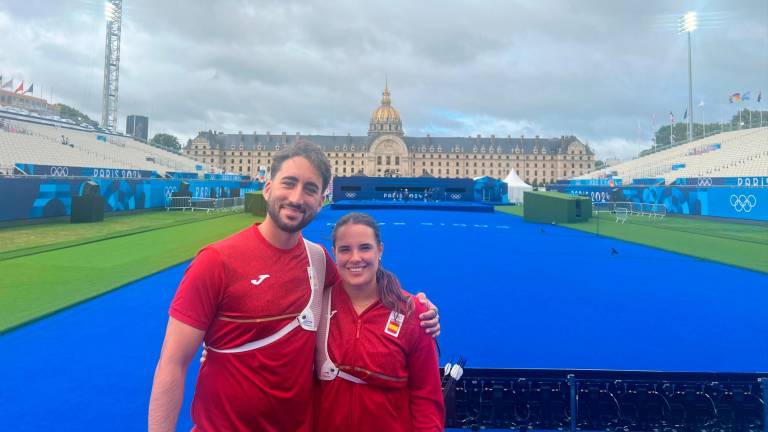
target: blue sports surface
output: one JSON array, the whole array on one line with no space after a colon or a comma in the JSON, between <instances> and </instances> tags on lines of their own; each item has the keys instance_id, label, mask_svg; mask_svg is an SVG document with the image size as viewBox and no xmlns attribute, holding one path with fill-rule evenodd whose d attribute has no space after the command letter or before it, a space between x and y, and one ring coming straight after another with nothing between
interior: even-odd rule
<instances>
[{"instance_id":1,"label":"blue sports surface","mask_svg":"<svg viewBox=\"0 0 768 432\"><path fill-rule=\"evenodd\" d=\"M468 367L616 369L625 370L768 372L768 275L727 266L550 225L528 224L518 217L497 213L371 210L382 225L385 267L395 272L410 292L424 291L440 308L443 335L439 338L443 362L462 355L469 359ZM113 292L0 336L0 415L3 430L24 431L55 430L145 430L150 388L166 324L168 306L187 263L127 285ZM324 209L305 231L306 237L330 246L330 234L334 221L347 212ZM190 430L189 408L197 366L193 365L187 381L186 398L179 422L179 430Z\"/></svg>"}]
</instances>

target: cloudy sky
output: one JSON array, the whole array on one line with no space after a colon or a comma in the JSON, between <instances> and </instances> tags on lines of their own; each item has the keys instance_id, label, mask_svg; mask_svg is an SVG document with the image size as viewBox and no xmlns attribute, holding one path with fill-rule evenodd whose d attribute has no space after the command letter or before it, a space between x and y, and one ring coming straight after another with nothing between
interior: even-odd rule
<instances>
[{"instance_id":1,"label":"cloudy sky","mask_svg":"<svg viewBox=\"0 0 768 432\"><path fill-rule=\"evenodd\" d=\"M724 120L737 110L727 102L729 93L751 91L754 109L759 90L768 91L768 0L645 0L411 1L167 0L124 0L119 102L120 130L128 113L149 115L151 133L174 133L184 141L201 130L317 134L366 134L371 112L378 106L386 74L395 107L400 111L406 133L413 136L524 135L558 136L572 133L595 148L599 158L629 156L650 145L651 132L667 121L671 110L680 122L688 101L687 38L677 33L676 19L690 9L699 12L700 28L692 37L695 119ZM33 82L39 95L77 107L99 121L100 115L105 33L104 3L96 0L3 0L0 4L0 72L5 78Z\"/></svg>"}]
</instances>

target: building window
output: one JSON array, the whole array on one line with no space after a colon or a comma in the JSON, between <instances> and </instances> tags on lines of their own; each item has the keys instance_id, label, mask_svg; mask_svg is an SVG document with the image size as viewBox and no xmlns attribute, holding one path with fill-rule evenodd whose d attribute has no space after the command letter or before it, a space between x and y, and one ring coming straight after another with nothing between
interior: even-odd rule
<instances>
[{"instance_id":1,"label":"building window","mask_svg":"<svg viewBox=\"0 0 768 432\"><path fill-rule=\"evenodd\" d=\"M395 156L395 164L398 165L400 164L400 161L399 156Z\"/></svg>"},{"instance_id":2,"label":"building window","mask_svg":"<svg viewBox=\"0 0 768 432\"><path fill-rule=\"evenodd\" d=\"M377 164L381 165L380 164L382 163L382 159L381 156L377 156Z\"/></svg>"}]
</instances>

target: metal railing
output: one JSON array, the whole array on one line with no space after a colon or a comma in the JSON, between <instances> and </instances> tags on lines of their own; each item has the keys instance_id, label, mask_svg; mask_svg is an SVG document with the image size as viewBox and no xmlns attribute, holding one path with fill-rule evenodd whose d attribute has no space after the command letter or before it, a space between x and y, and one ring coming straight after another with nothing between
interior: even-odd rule
<instances>
[{"instance_id":1,"label":"metal railing","mask_svg":"<svg viewBox=\"0 0 768 432\"><path fill-rule=\"evenodd\" d=\"M593 213L609 213L617 215L617 222L619 217L618 213L646 216L650 218L657 218L662 219L666 216L667 212L665 204L651 203L623 202L593 202ZM627 220L625 216L623 220Z\"/></svg>"},{"instance_id":2,"label":"metal railing","mask_svg":"<svg viewBox=\"0 0 768 432\"><path fill-rule=\"evenodd\" d=\"M173 210L188 211L204 211L208 212L242 211L244 208L244 197L224 198L204 198L182 197L167 197L165 207L167 211Z\"/></svg>"}]
</instances>

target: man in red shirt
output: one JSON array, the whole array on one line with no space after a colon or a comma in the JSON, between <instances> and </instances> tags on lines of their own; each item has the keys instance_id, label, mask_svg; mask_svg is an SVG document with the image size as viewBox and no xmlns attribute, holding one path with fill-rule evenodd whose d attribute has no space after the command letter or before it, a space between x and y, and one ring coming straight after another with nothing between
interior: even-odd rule
<instances>
[{"instance_id":1,"label":"man in red shirt","mask_svg":"<svg viewBox=\"0 0 768 432\"><path fill-rule=\"evenodd\" d=\"M316 323L307 315L315 295L308 277L309 259L300 231L314 218L322 205L322 194L330 180L330 164L320 148L306 141L299 141L276 155L271 169L272 179L264 186L264 195L268 205L268 213L264 221L203 249L188 268L172 303L165 339L155 375L149 410L149 431L174 431L183 397L187 369L201 343L205 342L209 353L199 373L192 410L195 430L208 431L219 430L310 431L312 426L312 368ZM334 264L325 250L325 279L319 289L332 286L338 279ZM439 331L435 310L421 316L435 333Z\"/></svg>"}]
</instances>

